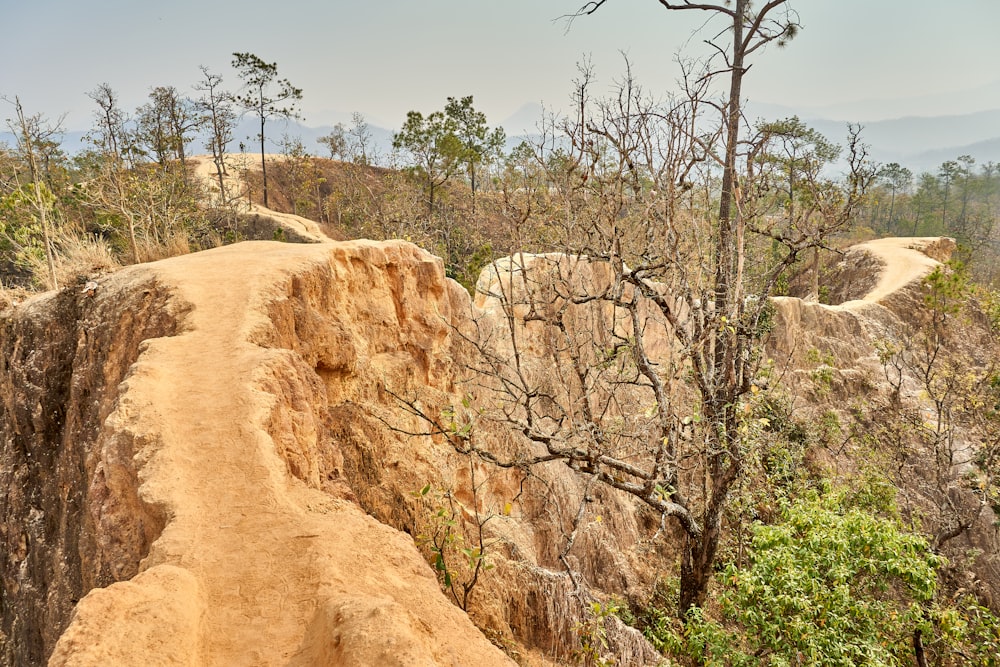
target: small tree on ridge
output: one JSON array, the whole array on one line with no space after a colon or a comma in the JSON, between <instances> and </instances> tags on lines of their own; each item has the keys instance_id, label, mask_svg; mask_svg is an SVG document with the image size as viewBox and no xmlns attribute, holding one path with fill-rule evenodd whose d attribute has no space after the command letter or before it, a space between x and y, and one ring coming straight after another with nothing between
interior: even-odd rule
<instances>
[{"instance_id":1,"label":"small tree on ridge","mask_svg":"<svg viewBox=\"0 0 1000 667\"><path fill-rule=\"evenodd\" d=\"M268 63L251 53L234 52L232 66L236 69L240 78L244 83L242 94L236 95L235 99L245 110L254 112L260 120L260 130L259 135L263 184L263 206L268 207L268 196L265 151L265 129L266 121L271 118L297 119L301 117L295 103L302 99L302 90L293 86L288 79L278 79L277 63Z\"/></svg>"}]
</instances>

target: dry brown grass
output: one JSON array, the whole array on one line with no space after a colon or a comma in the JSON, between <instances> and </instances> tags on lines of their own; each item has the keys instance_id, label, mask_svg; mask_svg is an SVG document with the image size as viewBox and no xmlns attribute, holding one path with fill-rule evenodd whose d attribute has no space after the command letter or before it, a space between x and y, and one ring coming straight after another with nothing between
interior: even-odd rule
<instances>
[{"instance_id":1,"label":"dry brown grass","mask_svg":"<svg viewBox=\"0 0 1000 667\"><path fill-rule=\"evenodd\" d=\"M87 278L115 271L121 267L109 242L97 236L80 233L72 229L59 229L55 235L52 243L58 250L54 259L55 276L60 287L78 282L81 277ZM41 291L56 288L52 281L45 257L30 256L25 259L25 266L31 273L35 284Z\"/></svg>"},{"instance_id":2,"label":"dry brown grass","mask_svg":"<svg viewBox=\"0 0 1000 667\"><path fill-rule=\"evenodd\" d=\"M190 240L185 232L177 232L170 235L164 239L159 241L147 238L138 240L139 254L143 261L154 261L180 255L189 254L191 250Z\"/></svg>"}]
</instances>

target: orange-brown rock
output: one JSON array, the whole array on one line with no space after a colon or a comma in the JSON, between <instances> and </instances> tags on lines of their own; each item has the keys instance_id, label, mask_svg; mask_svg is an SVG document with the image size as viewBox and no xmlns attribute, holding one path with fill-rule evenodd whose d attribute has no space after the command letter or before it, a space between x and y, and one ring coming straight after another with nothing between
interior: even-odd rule
<instances>
[{"instance_id":1,"label":"orange-brown rock","mask_svg":"<svg viewBox=\"0 0 1000 667\"><path fill-rule=\"evenodd\" d=\"M150 664L218 665L257 664L427 665L502 664L510 660L479 633L465 614L445 599L433 574L407 535L376 521L351 500L329 424L327 383L339 374L356 378L358 399L377 394L379 374L414 374L430 382L441 372L448 329L444 321L457 288L446 284L440 262L411 245L360 243L340 245L243 244L135 268L102 279L92 301L69 290L34 301L6 320L5 417L13 420L5 438L5 474L15 474L6 486L29 497L4 504L8 562L4 564L6 653L8 664L39 664L51 652L50 665ZM296 310L319 305L322 315ZM388 470L404 461L380 461Z\"/></svg>"},{"instance_id":2,"label":"orange-brown rock","mask_svg":"<svg viewBox=\"0 0 1000 667\"><path fill-rule=\"evenodd\" d=\"M441 261L407 242L247 243L131 268L100 279L95 292L68 287L0 314L2 436L0 466L3 485L1 643L6 664L103 665L503 665L515 654L528 664L571 663L579 624L586 616L585 598L565 572L566 561L597 594L641 598L675 562L678 536L654 514L609 488L592 488L560 463L549 463L530 477L464 457L414 409L436 420L470 393L463 381L473 317L488 328L504 316L482 297L477 307L460 285L445 278ZM779 298L770 354L788 365L791 386L807 387L809 348L831 352L838 363L837 391L874 391L875 339L905 327L900 314L919 307L918 279L947 254L947 241L879 241L846 257L835 307ZM466 613L447 598L427 560L428 505L414 492L426 486L447 491L464 526L482 519L493 568L476 583ZM621 664L656 664L657 656L636 632L609 620L608 637ZM486 426L483 435L498 451L520 446L507 431ZM544 373L545 338L529 340L536 370ZM563 554L566 533L577 528L574 550ZM482 285L508 277L502 264ZM666 355L672 346L663 329L659 350ZM588 512L578 512L587 492Z\"/></svg>"}]
</instances>

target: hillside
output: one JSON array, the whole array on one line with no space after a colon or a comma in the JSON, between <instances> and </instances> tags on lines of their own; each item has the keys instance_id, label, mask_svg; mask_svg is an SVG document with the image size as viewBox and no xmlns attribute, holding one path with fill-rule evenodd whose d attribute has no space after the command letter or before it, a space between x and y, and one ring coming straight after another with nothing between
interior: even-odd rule
<instances>
[{"instance_id":1,"label":"hillside","mask_svg":"<svg viewBox=\"0 0 1000 667\"><path fill-rule=\"evenodd\" d=\"M678 550L676 531L657 531L658 517L616 492L586 489L581 479L555 463L533 479L457 455L446 437L433 435L392 396L412 396L431 413L463 400L461 331L483 316L460 286L445 278L441 261L410 244L357 242L298 245L250 242L125 269L102 278L86 293L75 287L39 296L2 314L4 443L0 456L4 487L12 490L3 504L3 652L5 663L68 665L156 664L421 665L491 664L569 662L587 601L563 567L567 559L596 592L627 597L646 596ZM949 253L947 242L887 238L865 245L847 259L875 258L879 279L838 307L780 298L773 348L803 371L788 381L808 382L806 348L822 346L833 352L841 381L855 379L878 366L872 340L896 329L922 276ZM447 599L417 546L431 519L416 490L427 485L458 499L465 523L487 514L491 565L475 592L468 616ZM998 596L998 547L988 511L970 537L984 552L973 568L980 586ZM622 664L652 664L656 655L635 631L611 623L607 640ZM582 493L593 503L585 527L572 523ZM578 538L571 551L560 551L558 534L572 527ZM870 272L872 264L860 262L849 283Z\"/></svg>"}]
</instances>

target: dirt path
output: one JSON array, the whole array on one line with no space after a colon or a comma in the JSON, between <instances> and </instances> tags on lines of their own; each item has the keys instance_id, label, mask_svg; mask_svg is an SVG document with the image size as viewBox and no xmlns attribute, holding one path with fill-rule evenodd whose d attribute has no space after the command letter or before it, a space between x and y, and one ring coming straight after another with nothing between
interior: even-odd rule
<instances>
[{"instance_id":1,"label":"dirt path","mask_svg":"<svg viewBox=\"0 0 1000 667\"><path fill-rule=\"evenodd\" d=\"M283 226L289 227L312 241L324 241L330 239L314 221L296 215L277 212L255 203L247 203L244 197L240 202L244 212L273 218ZM229 197L238 195L243 189L243 184L235 174L244 169L259 171L260 162L249 155L226 154L225 158L228 172L223 178ZM198 155L187 158L193 168L194 174L201 179L214 197L219 197L218 174L212 155ZM268 154L267 161L277 161L284 160L285 156L278 154Z\"/></svg>"},{"instance_id":2,"label":"dirt path","mask_svg":"<svg viewBox=\"0 0 1000 667\"><path fill-rule=\"evenodd\" d=\"M880 260L883 266L877 285L861 299L849 301L836 306L827 306L836 309L858 309L880 301L914 281L921 278L938 266L940 262L930 256L936 254L935 248L946 242L940 237L895 237L872 240L855 246L867 251Z\"/></svg>"},{"instance_id":3,"label":"dirt path","mask_svg":"<svg viewBox=\"0 0 1000 667\"><path fill-rule=\"evenodd\" d=\"M351 502L333 499L290 476L264 426L277 398L260 390L254 380L291 351L263 348L250 342L265 323L262 305L285 289L292 272L329 260L330 246L259 243L231 246L154 264L157 277L194 307L183 335L150 341L129 379L123 419L150 442L139 455L142 498L165 509L169 521L134 581L91 592L79 605L76 618L59 643L50 665L142 664L231 665L414 665L505 664L507 658L485 640L460 611L444 599L431 572L408 537L373 520Z\"/></svg>"}]
</instances>

